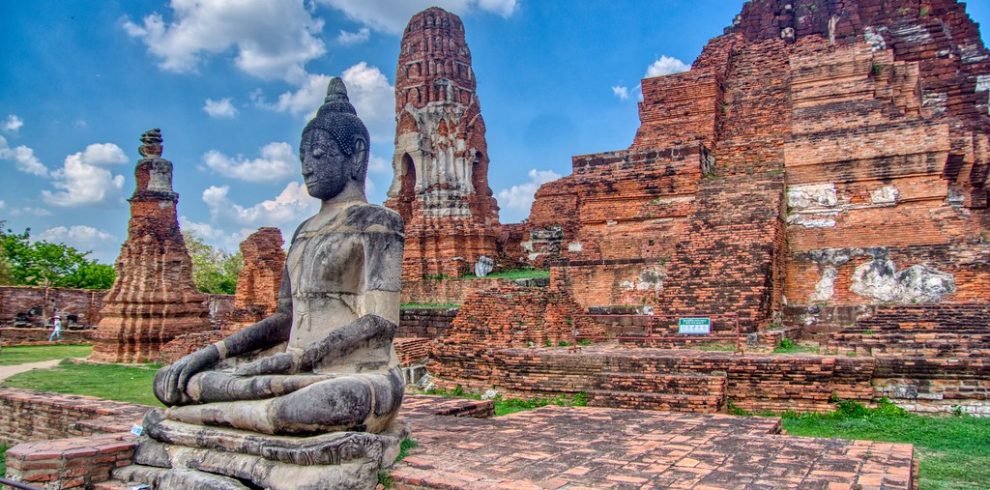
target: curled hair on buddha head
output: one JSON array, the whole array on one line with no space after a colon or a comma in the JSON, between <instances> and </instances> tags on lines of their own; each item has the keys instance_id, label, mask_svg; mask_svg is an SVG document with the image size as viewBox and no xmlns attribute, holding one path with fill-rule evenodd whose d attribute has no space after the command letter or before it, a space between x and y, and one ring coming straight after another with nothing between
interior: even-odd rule
<instances>
[{"instance_id":1,"label":"curled hair on buddha head","mask_svg":"<svg viewBox=\"0 0 990 490\"><path fill-rule=\"evenodd\" d=\"M349 157L353 155L356 141L361 138L367 146L370 140L368 130L358 116L348 97L346 88L342 80L338 77L333 77L328 84L327 95L323 104L319 109L316 115L306 126L303 131L304 135L312 129L321 129L327 132L334 139L342 153Z\"/></svg>"}]
</instances>

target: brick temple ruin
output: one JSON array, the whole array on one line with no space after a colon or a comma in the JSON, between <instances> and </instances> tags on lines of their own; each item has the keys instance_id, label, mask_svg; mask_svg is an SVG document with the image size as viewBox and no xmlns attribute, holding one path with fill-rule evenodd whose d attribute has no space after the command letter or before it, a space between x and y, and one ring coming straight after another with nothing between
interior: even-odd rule
<instances>
[{"instance_id":1,"label":"brick temple ruin","mask_svg":"<svg viewBox=\"0 0 990 490\"><path fill-rule=\"evenodd\" d=\"M447 334L434 342L430 370L440 387L496 388L519 396L587 392L594 404L716 412L730 400L745 408L826 410L835 396L868 402L886 396L913 410L990 414L990 216L988 209L990 56L961 2L781 0L748 3L724 34L711 40L688 72L642 79L641 124L628 149L573 157L573 174L540 187L527 222L501 226L500 260L550 268L550 287L520 289L510 284L481 287L447 287L447 302L462 305ZM771 346L784 335L819 340L823 355L803 357L698 352L680 349L704 338ZM679 336L679 318L710 318L710 337ZM556 325L540 310L549 297L576 310ZM595 343L578 354L540 347L583 340Z\"/></svg>"},{"instance_id":2,"label":"brick temple ruin","mask_svg":"<svg viewBox=\"0 0 990 490\"><path fill-rule=\"evenodd\" d=\"M246 238L239 246L244 264L238 275L234 304L234 308L224 326L224 333L231 333L267 317L275 311L286 258L286 254L283 248L284 243L280 229L271 227L263 227Z\"/></svg>"},{"instance_id":3,"label":"brick temple ruin","mask_svg":"<svg viewBox=\"0 0 990 490\"><path fill-rule=\"evenodd\" d=\"M498 206L488 183L488 156L484 122L476 89L476 80L462 22L457 16L438 8L430 8L413 16L403 34L396 72L396 145L393 160L394 177L385 205L399 212L405 223L405 246L403 264L404 289L413 289L425 278L457 278L469 272L481 256L495 257L497 248L496 241L499 229Z\"/></svg>"},{"instance_id":4,"label":"brick temple ruin","mask_svg":"<svg viewBox=\"0 0 990 490\"><path fill-rule=\"evenodd\" d=\"M139 152L142 157L135 170L136 190L130 199L131 213L127 237L116 263L116 280L104 300L100 321L93 336L94 346L90 359L102 362L156 362L162 345L181 335L211 330L205 298L197 291L192 279L192 262L179 228L176 208L179 195L172 190L172 163L162 158L162 139L159 130L151 130L143 135Z\"/></svg>"}]
</instances>

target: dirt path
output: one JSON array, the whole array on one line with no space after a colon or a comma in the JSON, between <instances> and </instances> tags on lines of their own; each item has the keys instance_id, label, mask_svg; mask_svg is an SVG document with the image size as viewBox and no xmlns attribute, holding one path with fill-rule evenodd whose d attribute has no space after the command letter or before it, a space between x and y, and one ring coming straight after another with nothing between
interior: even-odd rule
<instances>
[{"instance_id":1,"label":"dirt path","mask_svg":"<svg viewBox=\"0 0 990 490\"><path fill-rule=\"evenodd\" d=\"M0 381L2 381L9 377L34 369L45 369L53 367L59 364L63 359L54 359L52 360L5 366L0 366Z\"/></svg>"}]
</instances>

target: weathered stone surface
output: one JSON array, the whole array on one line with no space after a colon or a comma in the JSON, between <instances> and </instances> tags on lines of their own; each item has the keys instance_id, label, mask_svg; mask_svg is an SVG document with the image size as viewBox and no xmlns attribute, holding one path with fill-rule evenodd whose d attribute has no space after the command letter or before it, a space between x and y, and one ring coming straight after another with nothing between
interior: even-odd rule
<instances>
[{"instance_id":1,"label":"weathered stone surface","mask_svg":"<svg viewBox=\"0 0 990 490\"><path fill-rule=\"evenodd\" d=\"M130 199L131 213L127 237L116 263L117 276L113 287L105 296L100 322L94 335L94 347L91 359L103 362L152 362L158 360L160 347L179 335L210 330L204 296L197 292L191 276L192 263L179 228L176 208L179 196L172 189L172 162L161 158L161 134L157 129L143 134L140 152L144 157L138 164L136 170L137 189Z\"/></svg>"},{"instance_id":2,"label":"weathered stone surface","mask_svg":"<svg viewBox=\"0 0 990 490\"><path fill-rule=\"evenodd\" d=\"M285 261L285 252L282 247L284 243L279 229L265 227L248 236L239 246L245 264L238 275L234 309L230 314L229 320L224 326L224 332L229 334L271 315L276 309Z\"/></svg>"},{"instance_id":3,"label":"weathered stone surface","mask_svg":"<svg viewBox=\"0 0 990 490\"><path fill-rule=\"evenodd\" d=\"M419 282L426 276L458 277L469 272L480 256L496 257L498 226L498 206L488 183L488 156L484 122L476 90L476 81L461 19L435 6L413 16L403 34L396 74L396 145L393 161L394 178L385 205L401 214L406 224L406 240L403 264L403 282Z\"/></svg>"}]
</instances>

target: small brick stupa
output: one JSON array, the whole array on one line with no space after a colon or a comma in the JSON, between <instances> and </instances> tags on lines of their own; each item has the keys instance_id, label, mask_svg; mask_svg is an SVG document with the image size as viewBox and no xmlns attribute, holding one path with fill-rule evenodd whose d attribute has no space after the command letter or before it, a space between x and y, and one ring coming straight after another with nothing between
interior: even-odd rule
<instances>
[{"instance_id":1,"label":"small brick stupa","mask_svg":"<svg viewBox=\"0 0 990 490\"><path fill-rule=\"evenodd\" d=\"M179 195L172 190L172 163L162 158L162 139L160 130L154 129L142 134L140 152L142 158L136 168L136 191L130 199L131 213L127 238L116 263L117 276L113 287L105 298L100 320L94 336L94 349L89 359L97 361L136 363L158 361L160 347L179 335L209 330L208 311L204 296L197 292L192 279L192 262L179 229L176 207Z\"/></svg>"},{"instance_id":2,"label":"small brick stupa","mask_svg":"<svg viewBox=\"0 0 990 490\"><path fill-rule=\"evenodd\" d=\"M246 238L239 246L245 264L238 274L235 301L235 308L224 328L226 334L232 333L267 317L275 311L286 257L283 247L284 242L279 228L263 227Z\"/></svg>"},{"instance_id":3,"label":"small brick stupa","mask_svg":"<svg viewBox=\"0 0 990 490\"><path fill-rule=\"evenodd\" d=\"M476 82L463 24L459 17L434 6L413 16L402 38L396 78L396 110L397 114L396 147L393 159L394 179L384 205L399 212L405 223L405 250L403 264L403 282L418 281L424 276L458 277L470 271L481 256L495 257L499 227L497 203L489 186L487 175L489 162L484 124L476 91Z\"/></svg>"}]
</instances>

